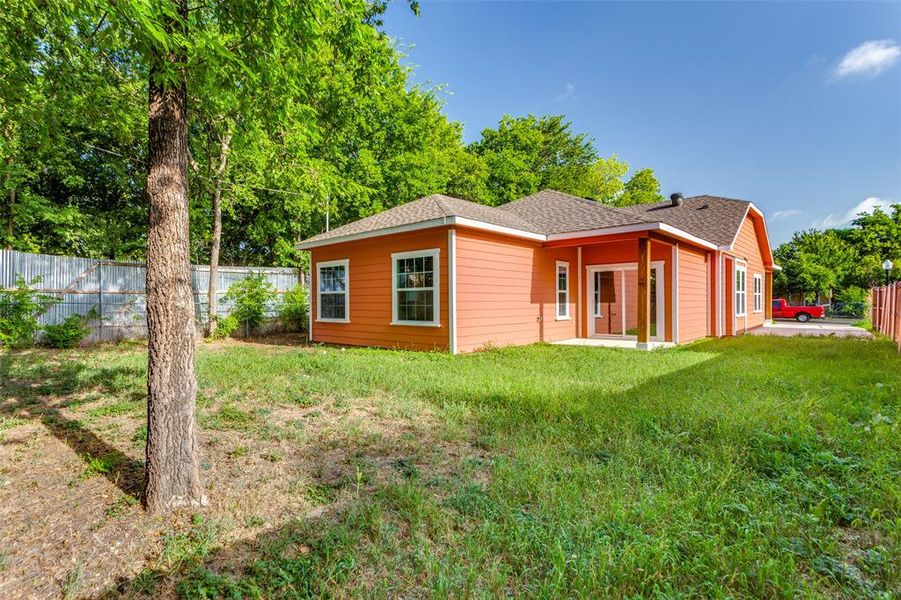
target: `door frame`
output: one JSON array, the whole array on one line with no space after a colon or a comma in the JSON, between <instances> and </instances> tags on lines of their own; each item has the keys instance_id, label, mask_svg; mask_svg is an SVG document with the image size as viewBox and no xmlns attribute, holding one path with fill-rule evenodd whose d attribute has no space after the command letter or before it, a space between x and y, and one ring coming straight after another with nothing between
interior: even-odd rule
<instances>
[{"instance_id":1,"label":"door frame","mask_svg":"<svg viewBox=\"0 0 901 600\"><path fill-rule=\"evenodd\" d=\"M585 314L587 324L586 337L596 339L614 339L637 340L637 335L626 335L625 320L626 314L622 303L620 307L623 321L622 334L595 334L593 291L594 281L594 272L622 272L638 270L638 262L633 263L596 264L586 265ZM656 300L656 315L657 335L651 336L649 340L661 342L665 340L666 325L665 320L665 261L661 260L651 261L651 269L656 271L656 282L655 286ZM622 294L622 302L625 303L625 294Z\"/></svg>"}]
</instances>

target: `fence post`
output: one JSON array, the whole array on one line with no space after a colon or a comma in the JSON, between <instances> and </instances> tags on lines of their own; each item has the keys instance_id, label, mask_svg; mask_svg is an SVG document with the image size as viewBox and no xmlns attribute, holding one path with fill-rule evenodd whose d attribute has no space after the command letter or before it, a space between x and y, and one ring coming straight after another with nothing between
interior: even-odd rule
<instances>
[{"instance_id":1,"label":"fence post","mask_svg":"<svg viewBox=\"0 0 901 600\"><path fill-rule=\"evenodd\" d=\"M101 260L98 260L97 266L98 276L98 301L99 339L100 343L104 341L103 312L103 264Z\"/></svg>"},{"instance_id":2,"label":"fence post","mask_svg":"<svg viewBox=\"0 0 901 600\"><path fill-rule=\"evenodd\" d=\"M901 282L895 282L895 298L896 302L895 319L895 340L896 340L899 352L901 352Z\"/></svg>"}]
</instances>

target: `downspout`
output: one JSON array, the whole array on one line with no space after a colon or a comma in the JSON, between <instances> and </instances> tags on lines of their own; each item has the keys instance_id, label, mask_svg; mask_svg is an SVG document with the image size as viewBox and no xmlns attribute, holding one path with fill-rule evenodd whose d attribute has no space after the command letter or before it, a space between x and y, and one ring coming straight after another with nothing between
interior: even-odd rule
<instances>
[{"instance_id":1,"label":"downspout","mask_svg":"<svg viewBox=\"0 0 901 600\"><path fill-rule=\"evenodd\" d=\"M457 290L456 269L456 230L452 228L448 230L448 275L449 285L448 296L449 342L449 350L451 354L458 354L457 337L457 333L456 294Z\"/></svg>"}]
</instances>

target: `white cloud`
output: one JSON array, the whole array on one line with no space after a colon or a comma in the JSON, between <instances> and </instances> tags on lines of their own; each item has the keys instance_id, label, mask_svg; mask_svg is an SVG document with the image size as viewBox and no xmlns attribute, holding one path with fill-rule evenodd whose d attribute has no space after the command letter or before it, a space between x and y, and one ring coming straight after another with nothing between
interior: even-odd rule
<instances>
[{"instance_id":1,"label":"white cloud","mask_svg":"<svg viewBox=\"0 0 901 600\"><path fill-rule=\"evenodd\" d=\"M880 208L885 212L890 213L892 202L875 197L868 197L851 208L843 214L831 213L823 218L813 222L811 227L823 229L843 226L848 224L856 218L861 213L872 213L875 208Z\"/></svg>"},{"instance_id":2,"label":"white cloud","mask_svg":"<svg viewBox=\"0 0 901 600\"><path fill-rule=\"evenodd\" d=\"M848 52L836 67L833 74L833 79L839 79L855 75L863 74L873 76L877 75L895 63L901 56L901 48L892 40L876 40L865 42Z\"/></svg>"},{"instance_id":3,"label":"white cloud","mask_svg":"<svg viewBox=\"0 0 901 600\"><path fill-rule=\"evenodd\" d=\"M797 216L805 215L806 212L796 209L790 209L786 210L782 210L773 212L771 216L771 220L777 221L778 220L785 220Z\"/></svg>"},{"instance_id":4,"label":"white cloud","mask_svg":"<svg viewBox=\"0 0 901 600\"><path fill-rule=\"evenodd\" d=\"M563 91L557 94L555 98L556 101L562 101L577 98L575 93L576 89L574 84L570 83L566 83Z\"/></svg>"}]
</instances>

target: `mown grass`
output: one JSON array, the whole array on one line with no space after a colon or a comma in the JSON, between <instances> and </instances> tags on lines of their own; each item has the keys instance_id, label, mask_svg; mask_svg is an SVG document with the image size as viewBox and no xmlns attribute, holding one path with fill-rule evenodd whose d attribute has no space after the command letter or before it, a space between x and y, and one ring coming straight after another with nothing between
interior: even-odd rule
<instances>
[{"instance_id":1,"label":"mown grass","mask_svg":"<svg viewBox=\"0 0 901 600\"><path fill-rule=\"evenodd\" d=\"M268 424L270 411L279 407L371 399L373 409L413 419L425 406L439 418L435 437L421 444L466 444L482 452L452 473L429 473L409 459L394 460L395 478L372 485L361 462L355 497L328 517L298 520L267 535L239 566L219 567L229 553L199 532L203 553L164 561L182 597L251 596L478 596L583 597L611 596L786 597L804 596L887 597L901 593L901 434L898 423L901 394L901 359L888 342L841 339L745 337L650 353L620 350L536 345L454 357L437 354L322 348L271 351L256 345L202 349L197 359L201 426L217 430L232 429L263 438L281 433ZM144 355L102 352L104 368L125 368L117 394L129 397ZM330 488L310 481L306 492L326 504L334 498ZM92 364L97 354L75 352L62 356L81 364ZM242 446L228 451L236 459L248 450ZM91 379L89 366L77 376Z\"/></svg>"}]
</instances>

